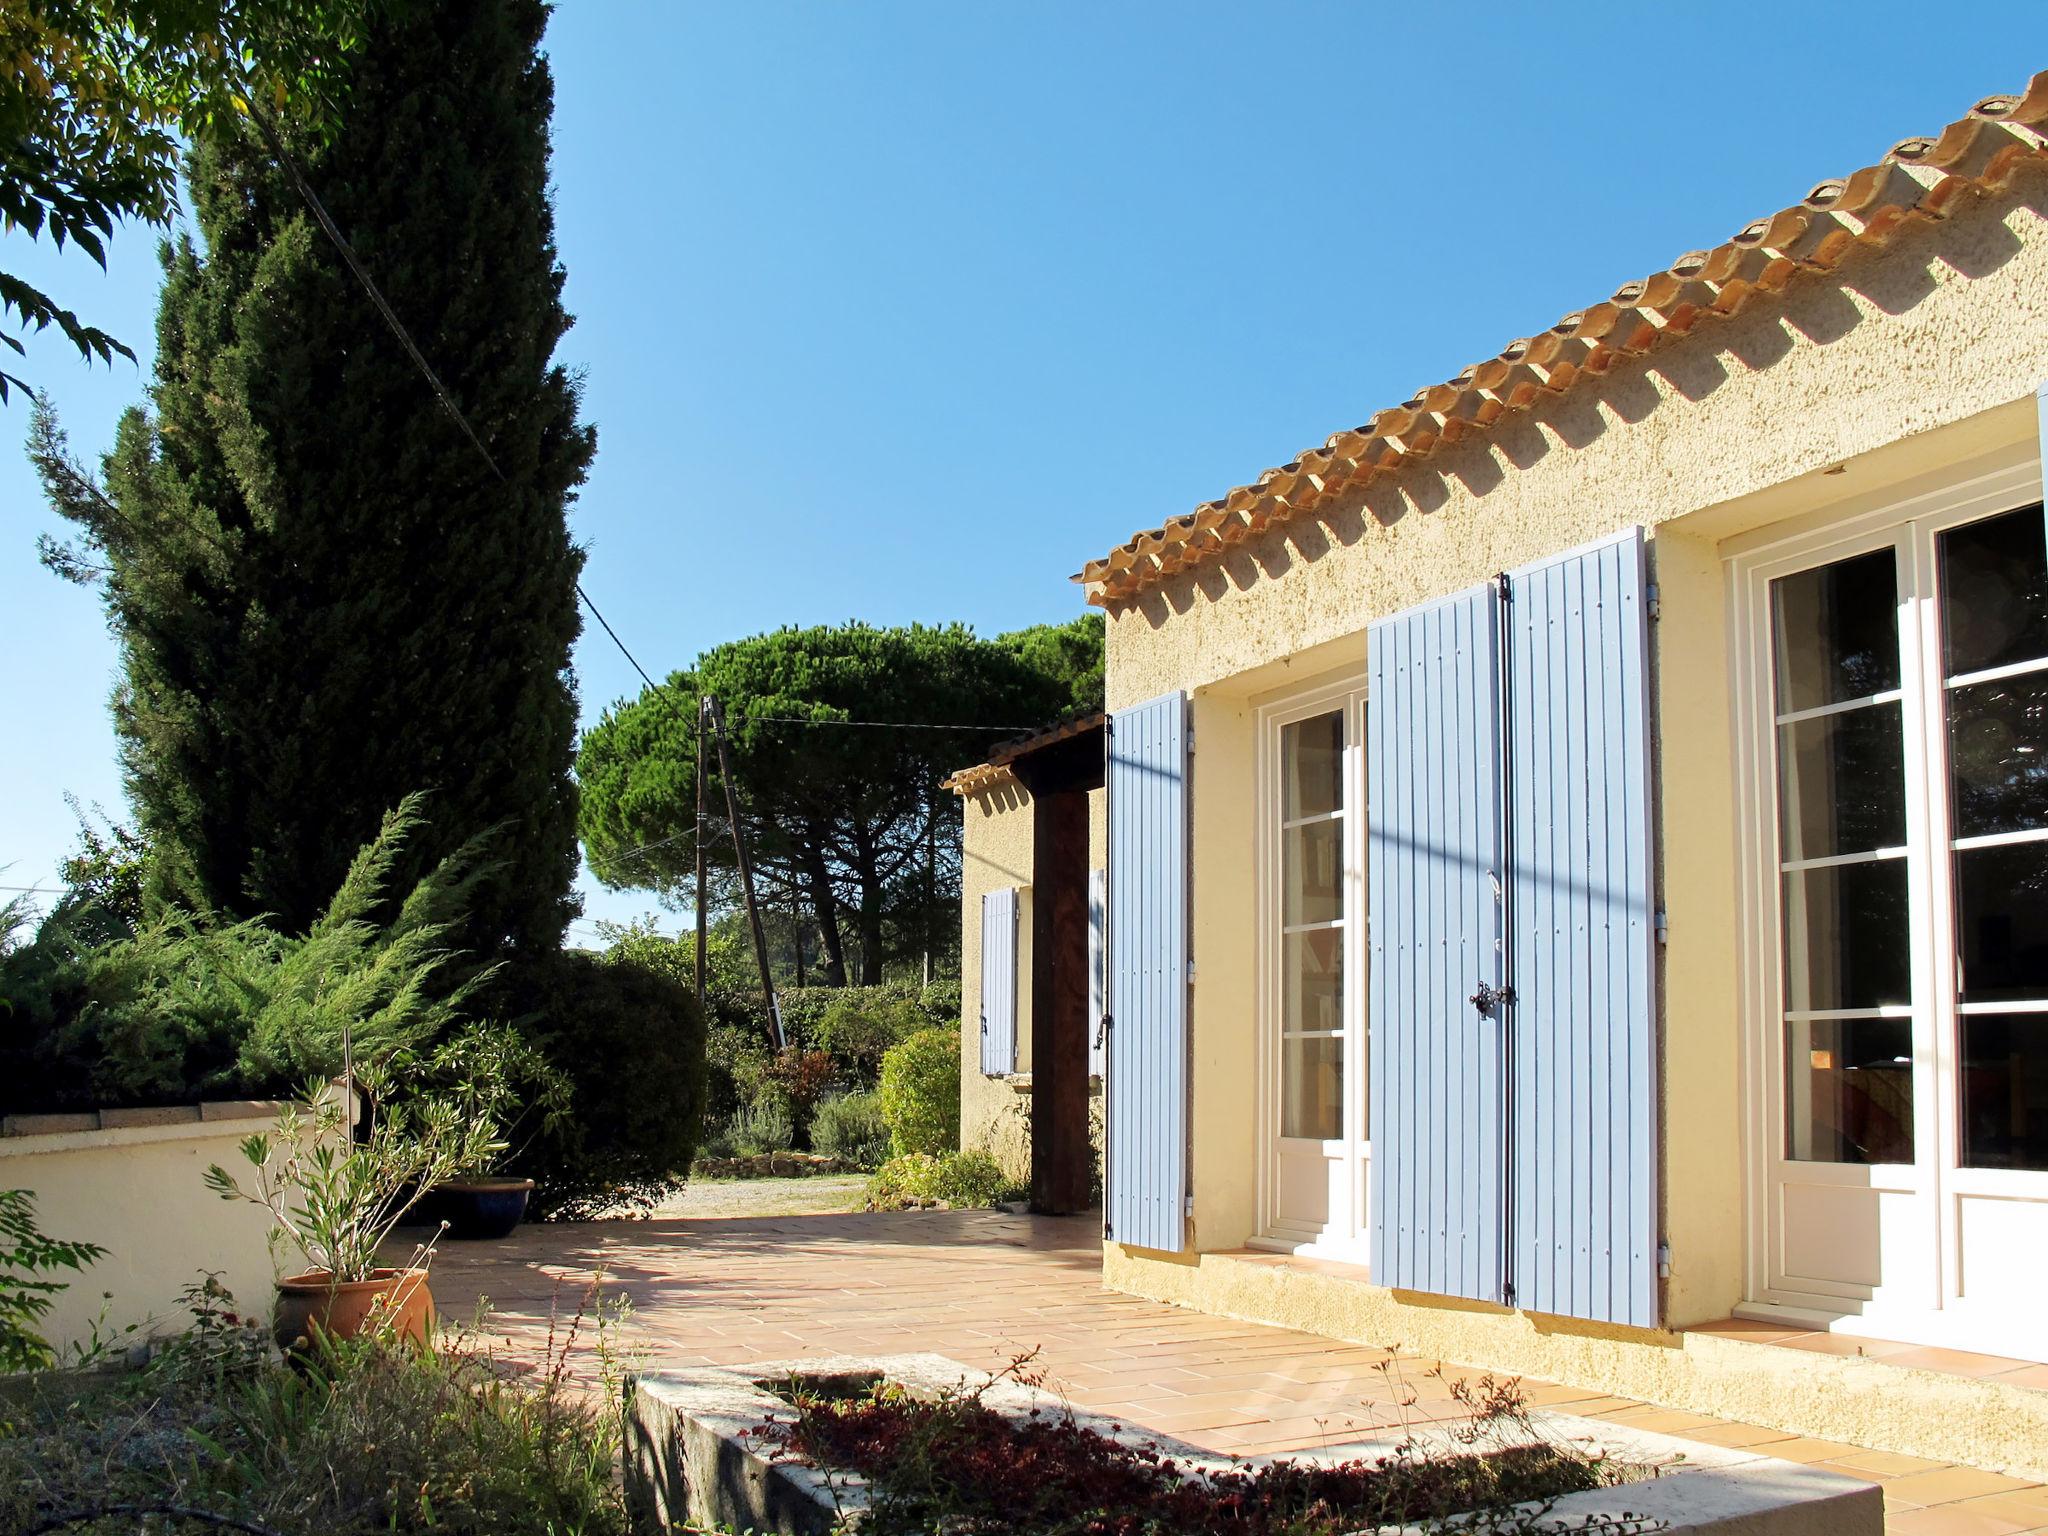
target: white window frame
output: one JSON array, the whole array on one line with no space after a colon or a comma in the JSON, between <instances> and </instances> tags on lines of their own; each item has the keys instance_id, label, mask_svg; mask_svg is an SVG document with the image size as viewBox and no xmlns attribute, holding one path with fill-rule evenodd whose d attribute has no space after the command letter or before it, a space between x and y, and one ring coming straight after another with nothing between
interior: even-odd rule
<instances>
[{"instance_id":1,"label":"white window frame","mask_svg":"<svg viewBox=\"0 0 2048 1536\"><path fill-rule=\"evenodd\" d=\"M1364 1264L1367 1256L1370 1146L1366 1081L1367 847L1366 743L1368 671L1363 665L1266 699L1256 710L1254 866L1257 874L1257 1072L1256 1076L1257 1196L1253 1246L1289 1252L1313 1253ZM1322 1144L1327 1157L1351 1159L1345 1184L1350 1232L1316 1233L1276 1220L1282 1059L1281 901L1282 733L1285 726L1333 711L1344 714L1343 790L1345 1124L1346 1138ZM1354 1137L1354 1127L1366 1127L1366 1137Z\"/></svg>"},{"instance_id":2,"label":"white window frame","mask_svg":"<svg viewBox=\"0 0 2048 1536\"><path fill-rule=\"evenodd\" d=\"M1949 808L1940 729L1946 720L1933 557L1938 534L2042 501L2041 464L2033 458L1975 475L1964 471L1946 486L1780 536L1734 540L1727 558L1738 812L1745 1255L1743 1314L2006 1354L2026 1345L2012 1333L1954 1306L1959 1284L1954 1202L1960 1197L2041 1199L2048 1172L1959 1167L1955 1114L1958 1061L1941 1043L1955 1040L1959 1007L1952 987L1935 985L1941 956L1953 956ZM1797 1164L1802 1181L1877 1189L1910 1201L1927 1240L1917 1266L1872 1288L1777 1273L1772 1229L1774 1183L1784 1158L1779 830L1769 587L1775 579L1882 547L1900 551L1901 655L1908 857L1915 862L1909 887L1915 1070L1914 1165Z\"/></svg>"}]
</instances>

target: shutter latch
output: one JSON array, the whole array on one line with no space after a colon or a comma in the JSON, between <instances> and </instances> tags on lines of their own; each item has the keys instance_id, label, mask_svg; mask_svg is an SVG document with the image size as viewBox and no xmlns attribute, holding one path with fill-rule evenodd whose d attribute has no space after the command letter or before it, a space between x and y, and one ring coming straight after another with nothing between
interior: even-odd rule
<instances>
[{"instance_id":1,"label":"shutter latch","mask_svg":"<svg viewBox=\"0 0 2048 1536\"><path fill-rule=\"evenodd\" d=\"M1107 1034L1113 1025L1113 1016L1106 1011L1100 1018L1094 1042L1095 1049L1099 1050L1104 1047Z\"/></svg>"},{"instance_id":2,"label":"shutter latch","mask_svg":"<svg viewBox=\"0 0 2048 1536\"><path fill-rule=\"evenodd\" d=\"M1487 982L1482 982L1478 990L1468 999L1482 1017L1493 1017L1498 1009L1513 1005L1516 1000L1515 989L1509 985L1497 989Z\"/></svg>"}]
</instances>

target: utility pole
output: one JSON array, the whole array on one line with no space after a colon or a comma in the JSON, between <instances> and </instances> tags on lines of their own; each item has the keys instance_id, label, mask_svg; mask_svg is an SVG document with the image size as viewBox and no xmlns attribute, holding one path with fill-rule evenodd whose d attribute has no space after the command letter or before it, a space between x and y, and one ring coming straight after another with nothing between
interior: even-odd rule
<instances>
[{"instance_id":1,"label":"utility pole","mask_svg":"<svg viewBox=\"0 0 2048 1536\"><path fill-rule=\"evenodd\" d=\"M933 952L935 935L933 929L936 887L936 822L938 811L937 791L927 784L926 870L924 922L923 987L930 988L933 978Z\"/></svg>"},{"instance_id":2,"label":"utility pole","mask_svg":"<svg viewBox=\"0 0 2048 1536\"><path fill-rule=\"evenodd\" d=\"M795 984L798 989L805 988L804 937L800 892L793 880L790 892L790 913L794 952Z\"/></svg>"},{"instance_id":3,"label":"utility pole","mask_svg":"<svg viewBox=\"0 0 2048 1536\"><path fill-rule=\"evenodd\" d=\"M714 696L706 695L705 702L716 739L720 770L747 912L768 1011L769 1034L773 1049L780 1053L785 1045L764 930L758 905L747 839L740 817L735 787L730 768L724 715L721 702Z\"/></svg>"},{"instance_id":4,"label":"utility pole","mask_svg":"<svg viewBox=\"0 0 2048 1536\"><path fill-rule=\"evenodd\" d=\"M695 969L696 995L700 1019L706 1018L707 925L706 874L706 743L705 720L709 704L709 698L700 696L698 701L696 751L695 890Z\"/></svg>"}]
</instances>

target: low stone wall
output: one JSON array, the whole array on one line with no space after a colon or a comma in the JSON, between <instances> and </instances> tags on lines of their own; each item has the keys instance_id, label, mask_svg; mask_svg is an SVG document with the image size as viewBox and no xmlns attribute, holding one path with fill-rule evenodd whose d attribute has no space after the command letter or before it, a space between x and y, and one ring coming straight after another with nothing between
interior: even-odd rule
<instances>
[{"instance_id":1,"label":"low stone wall","mask_svg":"<svg viewBox=\"0 0 2048 1536\"><path fill-rule=\"evenodd\" d=\"M794 1410L770 1388L795 1376L844 1378L855 1384L887 1379L926 1398L956 1387L979 1389L984 1406L1012 1416L1070 1413L1077 1424L1111 1439L1164 1452L1189 1476L1283 1460L1328 1466L1392 1456L1405 1443L1427 1456L1464 1454L1471 1447L1445 1430L1418 1429L1280 1456L1224 1458L1143 1428L1072 1410L1049 1392L970 1369L940 1355L840 1356L638 1375L628 1386L625 1476L634 1529L643 1536L701 1527L803 1536L829 1536L857 1522L869 1503L867 1485L856 1475L828 1472L779 1456L757 1431L769 1421L789 1422ZM1644 1530L1719 1536L1882 1536L1883 1496L1877 1486L1768 1457L1568 1415L1538 1412L1529 1421L1537 1437L1609 1455L1660 1473L1644 1481L1563 1496L1552 1503L1536 1530Z\"/></svg>"},{"instance_id":2,"label":"low stone wall","mask_svg":"<svg viewBox=\"0 0 2048 1536\"><path fill-rule=\"evenodd\" d=\"M791 1151L775 1152L726 1158L700 1157L691 1169L692 1177L712 1179L782 1178L852 1174L863 1171L854 1162L834 1156Z\"/></svg>"},{"instance_id":3,"label":"low stone wall","mask_svg":"<svg viewBox=\"0 0 2048 1536\"><path fill-rule=\"evenodd\" d=\"M217 1272L247 1312L266 1317L272 1304L273 1269L265 1214L251 1205L223 1201L202 1183L207 1166L218 1163L240 1173L239 1141L273 1121L279 1106L263 1100L176 1107L8 1117L0 1122L0 1187L34 1191L39 1229L51 1237L97 1243L109 1251L81 1275L59 1272L53 1278L69 1281L39 1331L60 1347L137 1325L138 1335L180 1327L179 1292L207 1272Z\"/></svg>"}]
</instances>

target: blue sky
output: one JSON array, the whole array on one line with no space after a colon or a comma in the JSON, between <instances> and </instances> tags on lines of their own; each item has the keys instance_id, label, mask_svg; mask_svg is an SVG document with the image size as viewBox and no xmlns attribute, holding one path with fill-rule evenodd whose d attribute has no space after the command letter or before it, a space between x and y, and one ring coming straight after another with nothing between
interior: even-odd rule
<instances>
[{"instance_id":1,"label":"blue sky","mask_svg":"<svg viewBox=\"0 0 2048 1536\"><path fill-rule=\"evenodd\" d=\"M559 237L576 324L562 355L584 371L600 456L572 520L591 553L584 584L651 671L684 664L712 643L792 622L964 620L989 633L1081 611L1068 575L1087 559L1695 248L2048 67L2048 5L1956 5L1933 23L1925 5L1726 5L1681 16L1635 5L1445 7L1171 3L672 3L566 0L552 26ZM19 450L28 415L19 400L0 409L0 598L8 656L0 671L0 885L47 885L75 840L63 793L121 808L105 701L116 663L95 599L40 570L32 543L52 523ZM9 236L4 261L148 354L157 275L152 233L131 229L115 242L110 272ZM56 342L37 343L25 368L53 394L76 447L96 452L145 378L134 366L86 369ZM593 624L576 654L586 720L638 681ZM632 916L652 903L587 884L587 918ZM460 396L459 359L437 363Z\"/></svg>"}]
</instances>

